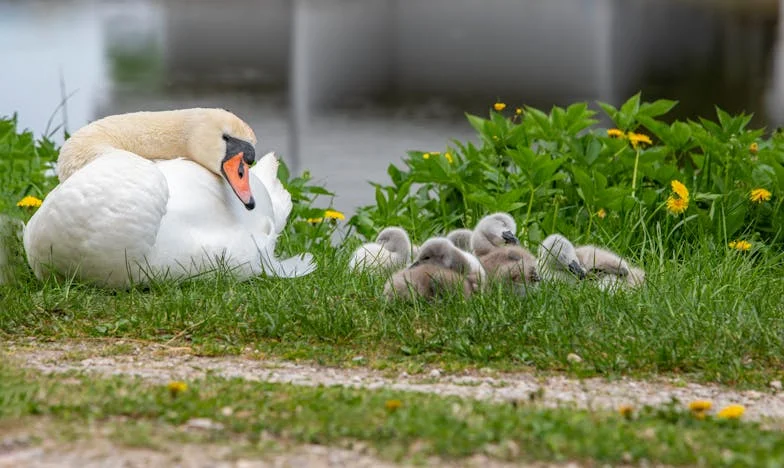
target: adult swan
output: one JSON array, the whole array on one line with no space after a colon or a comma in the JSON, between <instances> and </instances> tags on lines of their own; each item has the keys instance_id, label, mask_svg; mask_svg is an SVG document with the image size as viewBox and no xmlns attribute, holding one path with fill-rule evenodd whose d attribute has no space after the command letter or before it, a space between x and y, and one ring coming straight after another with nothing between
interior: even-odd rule
<instances>
[{"instance_id":1,"label":"adult swan","mask_svg":"<svg viewBox=\"0 0 784 468\"><path fill-rule=\"evenodd\" d=\"M125 287L132 283L146 283L151 277L182 278L210 271L217 267L229 267L240 280L263 273L286 277L302 276L316 269L309 254L281 261L274 257L276 238L283 228L292 208L291 197L277 178L278 161L272 153L265 155L254 167L256 138L250 126L226 110L197 108L162 112L142 112L111 116L94 122L78 130L62 146L57 165L59 184L47 197L25 228L24 243L29 263L39 279L51 273L76 278L106 287Z\"/></svg>"}]
</instances>

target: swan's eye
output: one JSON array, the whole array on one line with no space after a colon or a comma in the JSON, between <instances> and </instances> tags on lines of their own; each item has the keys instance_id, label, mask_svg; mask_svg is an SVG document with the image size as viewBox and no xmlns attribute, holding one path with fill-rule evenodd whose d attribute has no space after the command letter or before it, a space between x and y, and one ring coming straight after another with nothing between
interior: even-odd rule
<instances>
[{"instance_id":1,"label":"swan's eye","mask_svg":"<svg viewBox=\"0 0 784 468\"><path fill-rule=\"evenodd\" d=\"M225 134L224 135L223 133L222 138L225 142L228 142L229 140L229 136Z\"/></svg>"}]
</instances>

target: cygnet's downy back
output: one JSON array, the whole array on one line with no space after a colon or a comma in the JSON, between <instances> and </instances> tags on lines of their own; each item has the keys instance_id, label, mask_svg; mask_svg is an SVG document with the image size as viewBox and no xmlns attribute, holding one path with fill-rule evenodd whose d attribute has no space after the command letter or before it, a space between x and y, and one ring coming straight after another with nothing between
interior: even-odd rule
<instances>
[{"instance_id":1,"label":"cygnet's downy back","mask_svg":"<svg viewBox=\"0 0 784 468\"><path fill-rule=\"evenodd\" d=\"M532 284L539 282L540 278L538 271L537 259L527 249L517 246L510 246L494 249L489 253L481 257L480 259L489 277L493 279L519 284L523 283Z\"/></svg>"},{"instance_id":2,"label":"cygnet's downy back","mask_svg":"<svg viewBox=\"0 0 784 468\"><path fill-rule=\"evenodd\" d=\"M462 250L467 252L471 252L471 238L474 232L468 229L462 228L460 229L456 229L449 232L446 237L457 247Z\"/></svg>"},{"instance_id":3,"label":"cygnet's downy back","mask_svg":"<svg viewBox=\"0 0 784 468\"><path fill-rule=\"evenodd\" d=\"M401 270L392 275L385 285L384 294L389 299L399 298L404 299L411 299L413 295L429 298L446 295L452 292L456 292L467 298L478 288L474 274L465 275L452 270L441 267L434 264L422 263Z\"/></svg>"},{"instance_id":4,"label":"cygnet's downy back","mask_svg":"<svg viewBox=\"0 0 784 468\"><path fill-rule=\"evenodd\" d=\"M613 289L619 286L635 287L641 285L644 281L645 273L642 269L630 266L626 261L616 253L609 250L592 245L587 245L576 248L576 253L582 265L599 280L599 287L605 290Z\"/></svg>"}]
</instances>

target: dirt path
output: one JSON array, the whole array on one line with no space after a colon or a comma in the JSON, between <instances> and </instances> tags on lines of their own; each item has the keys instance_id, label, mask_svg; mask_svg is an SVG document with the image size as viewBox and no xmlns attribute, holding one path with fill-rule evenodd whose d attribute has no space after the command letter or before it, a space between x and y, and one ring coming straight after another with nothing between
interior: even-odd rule
<instances>
[{"instance_id":1,"label":"dirt path","mask_svg":"<svg viewBox=\"0 0 784 468\"><path fill-rule=\"evenodd\" d=\"M591 409L614 409L623 404L638 406L664 404L675 398L683 402L699 399L711 400L716 407L734 403L742 404L748 409L743 419L784 419L784 394L773 389L769 391L738 391L717 386L678 382L666 379L642 381L625 378L615 381L598 378L580 380L561 376L538 377L528 373L503 374L499 376L465 375L442 375L437 369L425 375L408 375L404 373L392 378L375 371L359 368L334 368L272 360L261 360L243 357L200 357L190 354L189 348L169 348L158 345L124 342L129 354L110 354L106 344L90 342L39 343L31 344L16 343L5 346L5 352L28 367L47 372L62 372L75 370L106 375L130 375L163 382L171 380L188 380L202 377L209 373L229 378L236 377L250 380L301 385L338 385L368 389L383 388L498 401L523 400L536 402L546 407L569 405Z\"/></svg>"}]
</instances>

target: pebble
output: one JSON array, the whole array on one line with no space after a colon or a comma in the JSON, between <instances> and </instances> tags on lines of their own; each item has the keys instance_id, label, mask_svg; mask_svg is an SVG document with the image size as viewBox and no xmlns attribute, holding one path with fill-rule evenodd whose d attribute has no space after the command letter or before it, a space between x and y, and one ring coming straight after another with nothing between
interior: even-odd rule
<instances>
[{"instance_id":1,"label":"pebble","mask_svg":"<svg viewBox=\"0 0 784 468\"><path fill-rule=\"evenodd\" d=\"M223 424L214 421L208 418L193 418L188 420L185 424L186 427L190 429L207 430L221 430L224 428Z\"/></svg>"},{"instance_id":2,"label":"pebble","mask_svg":"<svg viewBox=\"0 0 784 468\"><path fill-rule=\"evenodd\" d=\"M578 355L574 353L569 353L567 356L567 361L571 363L579 363L583 362L583 359Z\"/></svg>"},{"instance_id":3,"label":"pebble","mask_svg":"<svg viewBox=\"0 0 784 468\"><path fill-rule=\"evenodd\" d=\"M779 380L774 380L769 383L769 386L773 389L777 391L781 391L782 389L782 382Z\"/></svg>"},{"instance_id":4,"label":"pebble","mask_svg":"<svg viewBox=\"0 0 784 468\"><path fill-rule=\"evenodd\" d=\"M429 377L432 378L440 378L442 374L441 370L437 369L434 369L429 372Z\"/></svg>"}]
</instances>

